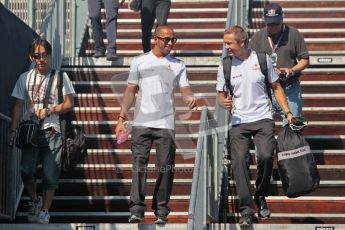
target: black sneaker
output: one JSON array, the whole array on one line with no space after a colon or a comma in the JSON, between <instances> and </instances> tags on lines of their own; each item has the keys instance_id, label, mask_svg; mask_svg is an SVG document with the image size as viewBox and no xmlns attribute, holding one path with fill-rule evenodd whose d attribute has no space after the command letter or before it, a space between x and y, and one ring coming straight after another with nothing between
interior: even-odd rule
<instances>
[{"instance_id":1,"label":"black sneaker","mask_svg":"<svg viewBox=\"0 0 345 230\"><path fill-rule=\"evenodd\" d=\"M105 55L105 51L96 51L93 56L95 58L104 57Z\"/></svg>"},{"instance_id":2,"label":"black sneaker","mask_svg":"<svg viewBox=\"0 0 345 230\"><path fill-rule=\"evenodd\" d=\"M158 216L154 222L156 225L165 225L166 224L168 220L166 216Z\"/></svg>"},{"instance_id":3,"label":"black sneaker","mask_svg":"<svg viewBox=\"0 0 345 230\"><path fill-rule=\"evenodd\" d=\"M242 216L241 217L239 221L239 225L242 226L249 226L253 224L254 222L254 216L252 215L246 214Z\"/></svg>"},{"instance_id":4,"label":"black sneaker","mask_svg":"<svg viewBox=\"0 0 345 230\"><path fill-rule=\"evenodd\" d=\"M267 203L264 196L255 196L255 202L258 209L258 216L262 219L266 219L270 217L271 213L267 205Z\"/></svg>"},{"instance_id":5,"label":"black sneaker","mask_svg":"<svg viewBox=\"0 0 345 230\"><path fill-rule=\"evenodd\" d=\"M115 53L107 53L106 58L106 60L111 61L115 61L119 58L118 57Z\"/></svg>"},{"instance_id":6,"label":"black sneaker","mask_svg":"<svg viewBox=\"0 0 345 230\"><path fill-rule=\"evenodd\" d=\"M141 217L137 216L134 214L132 214L129 219L129 221L128 219L129 223L138 223L142 221L144 219Z\"/></svg>"}]
</instances>

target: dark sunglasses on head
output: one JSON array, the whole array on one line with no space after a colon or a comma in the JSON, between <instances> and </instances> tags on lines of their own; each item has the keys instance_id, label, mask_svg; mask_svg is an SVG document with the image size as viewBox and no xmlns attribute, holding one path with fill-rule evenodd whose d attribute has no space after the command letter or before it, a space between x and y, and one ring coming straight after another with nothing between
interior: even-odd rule
<instances>
[{"instance_id":1,"label":"dark sunglasses on head","mask_svg":"<svg viewBox=\"0 0 345 230\"><path fill-rule=\"evenodd\" d=\"M37 59L42 59L43 58L44 59L48 57L48 54L46 53L35 53L31 55L32 58Z\"/></svg>"},{"instance_id":2,"label":"dark sunglasses on head","mask_svg":"<svg viewBox=\"0 0 345 230\"><path fill-rule=\"evenodd\" d=\"M169 43L171 40L172 43L176 43L177 42L177 38L175 37L162 37L156 36L157 38L161 40L165 43Z\"/></svg>"}]
</instances>

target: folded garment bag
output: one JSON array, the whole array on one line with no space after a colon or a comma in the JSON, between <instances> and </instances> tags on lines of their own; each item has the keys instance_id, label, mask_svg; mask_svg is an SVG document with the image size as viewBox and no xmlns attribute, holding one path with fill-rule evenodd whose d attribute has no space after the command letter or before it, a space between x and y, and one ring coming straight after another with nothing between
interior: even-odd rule
<instances>
[{"instance_id":1,"label":"folded garment bag","mask_svg":"<svg viewBox=\"0 0 345 230\"><path fill-rule=\"evenodd\" d=\"M313 191L318 188L320 180L319 172L318 171L315 160L309 145L299 130L293 130L292 126L286 125L281 130L278 136L277 143L277 150L278 168L282 184L283 190L286 196L290 198L293 198L304 195Z\"/></svg>"}]
</instances>

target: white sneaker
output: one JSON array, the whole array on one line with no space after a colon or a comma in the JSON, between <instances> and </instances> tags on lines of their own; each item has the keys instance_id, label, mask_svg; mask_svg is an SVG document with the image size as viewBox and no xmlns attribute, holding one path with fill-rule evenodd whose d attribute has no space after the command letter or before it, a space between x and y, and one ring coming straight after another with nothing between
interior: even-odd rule
<instances>
[{"instance_id":1,"label":"white sneaker","mask_svg":"<svg viewBox=\"0 0 345 230\"><path fill-rule=\"evenodd\" d=\"M28 222L31 223L37 223L39 213L42 207L42 199L39 195L38 200L39 198L38 202L29 201L28 204Z\"/></svg>"},{"instance_id":2,"label":"white sneaker","mask_svg":"<svg viewBox=\"0 0 345 230\"><path fill-rule=\"evenodd\" d=\"M50 216L48 212L48 211L41 210L38 216L38 220L37 222L41 224L48 224L49 222Z\"/></svg>"}]
</instances>

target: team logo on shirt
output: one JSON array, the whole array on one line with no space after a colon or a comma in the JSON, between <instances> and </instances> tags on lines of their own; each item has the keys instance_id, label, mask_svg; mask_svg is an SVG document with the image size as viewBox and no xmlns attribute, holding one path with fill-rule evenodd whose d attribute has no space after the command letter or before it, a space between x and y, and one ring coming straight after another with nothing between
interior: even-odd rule
<instances>
[{"instance_id":1,"label":"team logo on shirt","mask_svg":"<svg viewBox=\"0 0 345 230\"><path fill-rule=\"evenodd\" d=\"M251 69L254 70L259 70L260 68L259 64L254 64L253 68Z\"/></svg>"},{"instance_id":2,"label":"team logo on shirt","mask_svg":"<svg viewBox=\"0 0 345 230\"><path fill-rule=\"evenodd\" d=\"M242 77L242 74L240 73L238 74L232 75L232 79L236 79L237 78Z\"/></svg>"}]
</instances>

